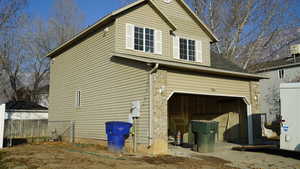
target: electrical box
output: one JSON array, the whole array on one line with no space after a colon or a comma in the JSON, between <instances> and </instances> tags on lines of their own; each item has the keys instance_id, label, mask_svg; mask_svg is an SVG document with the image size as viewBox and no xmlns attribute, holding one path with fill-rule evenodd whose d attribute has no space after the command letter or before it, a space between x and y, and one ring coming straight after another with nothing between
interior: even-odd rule
<instances>
[{"instance_id":1,"label":"electrical box","mask_svg":"<svg viewBox=\"0 0 300 169\"><path fill-rule=\"evenodd\" d=\"M280 145L280 149L288 150L292 151L296 151L300 152L300 136L299 132L300 126L300 112L299 114L300 106L300 83L283 83L280 85L281 113L282 119L281 124Z\"/></svg>"},{"instance_id":2,"label":"electrical box","mask_svg":"<svg viewBox=\"0 0 300 169\"><path fill-rule=\"evenodd\" d=\"M133 100L131 109L132 115L133 116L131 117L136 118L140 117L140 109L141 105L140 107L140 101L134 101Z\"/></svg>"}]
</instances>

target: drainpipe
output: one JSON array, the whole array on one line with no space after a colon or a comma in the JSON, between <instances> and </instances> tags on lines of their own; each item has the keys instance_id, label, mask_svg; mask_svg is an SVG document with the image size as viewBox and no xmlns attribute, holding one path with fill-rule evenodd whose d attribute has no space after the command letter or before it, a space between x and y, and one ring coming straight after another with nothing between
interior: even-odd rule
<instances>
[{"instance_id":1,"label":"drainpipe","mask_svg":"<svg viewBox=\"0 0 300 169\"><path fill-rule=\"evenodd\" d=\"M150 93L149 98L149 108L150 106L149 111L149 129L148 148L150 148L152 144L152 124L153 108L153 76L152 76L154 72L158 69L159 65L157 62L154 67L149 71L149 95Z\"/></svg>"}]
</instances>

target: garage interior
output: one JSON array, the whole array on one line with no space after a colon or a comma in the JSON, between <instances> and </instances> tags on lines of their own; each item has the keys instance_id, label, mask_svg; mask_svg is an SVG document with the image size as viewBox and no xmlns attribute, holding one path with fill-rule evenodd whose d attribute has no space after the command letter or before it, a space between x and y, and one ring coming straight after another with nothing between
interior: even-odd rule
<instances>
[{"instance_id":1,"label":"garage interior","mask_svg":"<svg viewBox=\"0 0 300 169\"><path fill-rule=\"evenodd\" d=\"M168 135L174 138L179 130L182 134L183 143L189 143L189 141L193 135L189 133L190 124L191 120L200 120L215 121L219 122L219 128L216 137L216 142L228 142L238 144L248 144L248 133L247 110L247 105L242 98L234 97L218 96L202 95L190 94L174 93L168 101Z\"/></svg>"}]
</instances>

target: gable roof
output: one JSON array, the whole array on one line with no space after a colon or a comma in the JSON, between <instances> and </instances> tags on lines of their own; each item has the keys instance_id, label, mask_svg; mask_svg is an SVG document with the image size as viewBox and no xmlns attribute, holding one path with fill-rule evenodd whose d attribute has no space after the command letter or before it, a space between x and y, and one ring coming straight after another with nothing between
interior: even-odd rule
<instances>
[{"instance_id":1,"label":"gable roof","mask_svg":"<svg viewBox=\"0 0 300 169\"><path fill-rule=\"evenodd\" d=\"M69 40L59 46L53 50L49 53L48 53L46 57L50 57L51 58L56 56L62 52L67 48L77 43L78 43L79 40L83 39L89 35L89 33L90 33L98 29L98 28L107 24L114 20L118 15L123 13L135 7L144 3L148 3L159 15L172 29L174 32L177 28L176 27L168 17L163 12L153 1L154 0L137 0L137 1L117 10L105 16L99 20L94 24L93 25L88 27L79 33ZM213 41L213 42L217 42L218 40L214 34L212 32L196 15L188 6L183 0L177 0L182 6L190 15L203 29Z\"/></svg>"},{"instance_id":2,"label":"gable roof","mask_svg":"<svg viewBox=\"0 0 300 169\"><path fill-rule=\"evenodd\" d=\"M48 108L47 108L35 103L26 101L10 101L6 103L6 109L13 110L48 110Z\"/></svg>"},{"instance_id":3,"label":"gable roof","mask_svg":"<svg viewBox=\"0 0 300 169\"><path fill-rule=\"evenodd\" d=\"M274 70L276 70L284 68L300 66L300 56L295 56L297 57L288 57L275 60L263 62L261 63L257 63L249 66L248 69L249 72L256 72L256 73L269 71Z\"/></svg>"}]
</instances>

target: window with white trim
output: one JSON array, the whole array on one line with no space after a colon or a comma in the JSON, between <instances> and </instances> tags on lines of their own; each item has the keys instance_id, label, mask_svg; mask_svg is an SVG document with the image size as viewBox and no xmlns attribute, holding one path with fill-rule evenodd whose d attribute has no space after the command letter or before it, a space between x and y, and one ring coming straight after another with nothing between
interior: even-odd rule
<instances>
[{"instance_id":1,"label":"window with white trim","mask_svg":"<svg viewBox=\"0 0 300 169\"><path fill-rule=\"evenodd\" d=\"M195 55L196 53L196 44L195 46L196 41L194 40L186 39L184 38L180 38L179 41L179 49L180 59L191 61L195 61L196 59Z\"/></svg>"},{"instance_id":2,"label":"window with white trim","mask_svg":"<svg viewBox=\"0 0 300 169\"><path fill-rule=\"evenodd\" d=\"M152 53L162 55L163 47L162 39L163 39L162 31L155 29L148 28L136 26L132 24L128 23L126 23L126 46L125 44L126 49L141 51L147 53Z\"/></svg>"},{"instance_id":3,"label":"window with white trim","mask_svg":"<svg viewBox=\"0 0 300 169\"><path fill-rule=\"evenodd\" d=\"M152 29L139 27L135 26L134 29L134 49L137 50L150 53L154 53L154 30Z\"/></svg>"}]
</instances>

